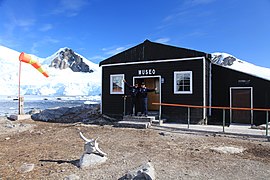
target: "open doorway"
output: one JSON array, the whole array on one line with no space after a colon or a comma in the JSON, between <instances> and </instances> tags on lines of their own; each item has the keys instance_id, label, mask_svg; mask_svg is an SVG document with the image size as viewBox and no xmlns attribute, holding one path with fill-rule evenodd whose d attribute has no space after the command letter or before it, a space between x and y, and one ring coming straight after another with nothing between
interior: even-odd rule
<instances>
[{"instance_id":1,"label":"open doorway","mask_svg":"<svg viewBox=\"0 0 270 180\"><path fill-rule=\"evenodd\" d=\"M161 101L161 95L160 80L160 76L147 77L143 76L144 77L133 77L133 84L138 83L139 85L140 86L142 82L144 82L146 87L146 88L153 89L157 88L157 90L153 92L150 92L147 94L148 98L148 113L150 116L153 115L158 116L160 119L161 107L157 105L153 105L152 103L160 103Z\"/></svg>"}]
</instances>

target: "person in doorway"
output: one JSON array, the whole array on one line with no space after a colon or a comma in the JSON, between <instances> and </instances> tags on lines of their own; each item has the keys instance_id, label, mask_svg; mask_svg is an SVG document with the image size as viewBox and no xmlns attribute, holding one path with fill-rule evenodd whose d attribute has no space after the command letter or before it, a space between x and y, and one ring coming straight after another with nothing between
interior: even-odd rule
<instances>
[{"instance_id":1,"label":"person in doorway","mask_svg":"<svg viewBox=\"0 0 270 180\"><path fill-rule=\"evenodd\" d=\"M134 112L134 108L135 110L135 116L137 116L138 109L137 106L138 100L138 96L139 88L137 83L136 82L134 86L133 86L128 83L127 82L124 78L123 81L128 88L129 88L129 92L131 97L131 108L130 115L133 116Z\"/></svg>"},{"instance_id":2,"label":"person in doorway","mask_svg":"<svg viewBox=\"0 0 270 180\"><path fill-rule=\"evenodd\" d=\"M140 98L142 111L141 112L143 115L147 117L148 113L148 99L147 94L148 92L152 92L157 90L157 88L151 89L146 88L144 81L143 83L142 81L141 86L139 89L139 96Z\"/></svg>"}]
</instances>

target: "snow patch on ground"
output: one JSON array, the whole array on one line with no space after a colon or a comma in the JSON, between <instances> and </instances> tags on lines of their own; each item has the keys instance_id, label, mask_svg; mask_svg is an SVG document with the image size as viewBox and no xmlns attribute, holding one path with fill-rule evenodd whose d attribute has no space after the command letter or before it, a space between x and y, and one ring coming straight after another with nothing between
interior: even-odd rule
<instances>
[{"instance_id":1,"label":"snow patch on ground","mask_svg":"<svg viewBox=\"0 0 270 180\"><path fill-rule=\"evenodd\" d=\"M235 147L225 146L222 146L218 147L214 147L210 148L211 150L219 153L232 154L237 154L242 153L245 149L241 147Z\"/></svg>"}]
</instances>

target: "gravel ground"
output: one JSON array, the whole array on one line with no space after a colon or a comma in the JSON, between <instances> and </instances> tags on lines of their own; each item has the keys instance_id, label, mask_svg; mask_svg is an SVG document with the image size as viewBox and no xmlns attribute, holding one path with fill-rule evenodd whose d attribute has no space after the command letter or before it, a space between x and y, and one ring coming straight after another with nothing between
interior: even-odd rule
<instances>
[{"instance_id":1,"label":"gravel ground","mask_svg":"<svg viewBox=\"0 0 270 180\"><path fill-rule=\"evenodd\" d=\"M149 161L153 164L156 172L156 179L162 180L173 179L256 179L269 179L270 175L270 142L265 139L251 139L239 137L227 137L220 135L214 136L210 134L191 134L187 132L174 131L169 129L143 129L118 128L107 125L103 126L79 124L72 124L49 123L30 120L16 121L9 121L4 117L0 117L0 179L92 179L104 179L108 180L118 179L124 176L126 172L135 168ZM77 168L77 164L79 159L83 152L84 141L79 137L79 132L83 132L84 135L89 138L95 138L99 137L98 141L100 149L108 154L108 159L105 163L84 169ZM26 167L31 167L30 170L25 170Z\"/></svg>"}]
</instances>

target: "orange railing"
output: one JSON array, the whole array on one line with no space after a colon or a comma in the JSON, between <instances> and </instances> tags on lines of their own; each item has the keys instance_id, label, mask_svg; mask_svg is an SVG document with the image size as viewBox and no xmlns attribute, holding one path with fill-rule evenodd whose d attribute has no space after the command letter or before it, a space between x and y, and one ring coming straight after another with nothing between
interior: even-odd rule
<instances>
[{"instance_id":1,"label":"orange railing","mask_svg":"<svg viewBox=\"0 0 270 180\"><path fill-rule=\"evenodd\" d=\"M219 109L223 110L223 132L225 132L225 110L235 110L252 111L265 111L266 113L266 136L268 136L268 129L269 117L269 113L270 109L266 108L253 108L235 107L230 107L212 106L204 106L192 105L182 104L164 103L151 103L154 105L165 106L180 107L184 107L188 108L188 118L187 116L188 127L189 129L190 121L190 108L195 108L206 109L204 108L213 109Z\"/></svg>"}]
</instances>

